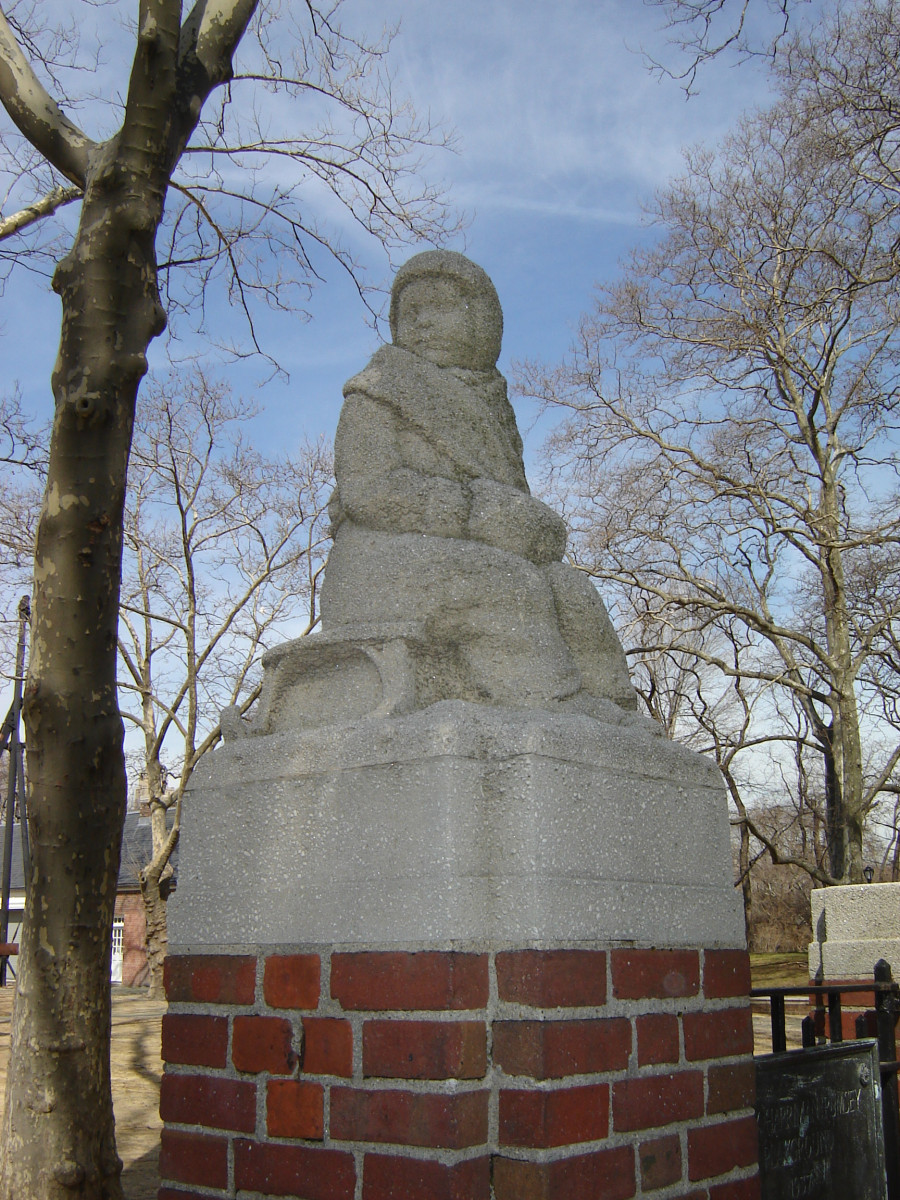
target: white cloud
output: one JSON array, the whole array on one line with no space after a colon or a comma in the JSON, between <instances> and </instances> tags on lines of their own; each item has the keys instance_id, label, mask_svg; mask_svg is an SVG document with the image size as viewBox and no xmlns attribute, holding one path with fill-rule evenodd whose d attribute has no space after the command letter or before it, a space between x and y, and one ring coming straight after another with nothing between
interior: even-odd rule
<instances>
[{"instance_id":1,"label":"white cloud","mask_svg":"<svg viewBox=\"0 0 900 1200\"><path fill-rule=\"evenodd\" d=\"M456 127L460 136L460 156L452 171L466 197L479 187L488 188L493 206L502 195L552 205L555 193L576 194L575 212L618 211L604 196L610 189L647 192L680 167L680 146L690 141L719 139L737 114L760 92L760 75L751 69L731 70L723 62L707 69L702 96L688 104L677 84L652 78L640 53L641 46L659 46L658 13L633 0L559 0L556 4L502 0L484 6L476 0L388 0L379 7L379 18L401 17L401 31L394 48L399 88L410 92L416 103ZM351 7L364 16L362 0L352 0Z\"/></svg>"},{"instance_id":2,"label":"white cloud","mask_svg":"<svg viewBox=\"0 0 900 1200\"><path fill-rule=\"evenodd\" d=\"M658 11L637 0L410 0L348 0L341 11L347 31L377 33L381 24L403 24L389 60L397 97L411 96L417 109L458 129L459 154L435 156L428 178L446 176L457 204L476 215L468 239L470 251L496 278L507 316L506 355L552 357L563 352L579 313L589 304L591 283L614 270L616 258L640 235L641 201L681 167L680 148L686 142L719 140L742 109L766 99L764 71L749 64L734 70L723 61L704 70L700 97L687 103L677 84L652 78L640 53L642 47L662 53ZM374 341L355 296L341 284L341 270L328 266L329 283L314 299L315 324L266 317L265 341L292 373L291 385L275 384L273 411L283 411L287 425L304 409L310 432L331 424L343 381L364 362ZM1 329L6 380L20 379L43 407L49 400L48 380L58 337L58 300L26 278L8 291ZM95 6L41 0L41 12L78 10L85 47L100 46L101 73L75 76L76 86L110 96L126 88L131 43L114 19L134 15L133 0ZM376 279L385 273L385 262L323 185L312 182L303 191L309 210L331 225L347 246L364 258ZM297 109L279 97L264 100L266 120L291 132L317 115L314 103ZM223 296L215 308L217 329L233 320ZM86 107L76 115L92 134L102 122Z\"/></svg>"}]
</instances>

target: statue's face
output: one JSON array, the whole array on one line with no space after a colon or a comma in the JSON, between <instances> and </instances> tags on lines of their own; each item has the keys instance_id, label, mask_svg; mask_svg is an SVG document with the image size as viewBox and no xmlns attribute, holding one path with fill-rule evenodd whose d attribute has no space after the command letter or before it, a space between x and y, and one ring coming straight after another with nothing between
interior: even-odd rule
<instances>
[{"instance_id":1,"label":"statue's face","mask_svg":"<svg viewBox=\"0 0 900 1200\"><path fill-rule=\"evenodd\" d=\"M458 367L470 368L478 366L476 318L474 303L453 279L432 276L410 282L401 293L398 300L396 344L440 367Z\"/></svg>"}]
</instances>

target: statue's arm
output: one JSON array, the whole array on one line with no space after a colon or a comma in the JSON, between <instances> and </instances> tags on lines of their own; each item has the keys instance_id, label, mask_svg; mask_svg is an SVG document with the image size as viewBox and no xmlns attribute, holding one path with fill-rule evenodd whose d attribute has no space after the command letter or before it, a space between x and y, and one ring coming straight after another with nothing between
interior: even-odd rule
<instances>
[{"instance_id":1,"label":"statue's arm","mask_svg":"<svg viewBox=\"0 0 900 1200\"><path fill-rule=\"evenodd\" d=\"M383 405L360 393L352 393L346 397L335 438L335 470L339 483L341 515L365 527L393 532L418 532L433 536L459 538L467 536L469 501L463 486L454 479L417 471L406 464L400 451L397 428L391 413Z\"/></svg>"},{"instance_id":2,"label":"statue's arm","mask_svg":"<svg viewBox=\"0 0 900 1200\"><path fill-rule=\"evenodd\" d=\"M519 555L541 565L562 559L566 542L566 528L559 515L524 491L489 478L478 478L464 483L451 477L411 467L401 448L397 418L388 407L361 392L347 395L335 438L335 469L339 484L339 500L332 509L335 527L346 517L362 527L400 533L415 532L440 537L475 540Z\"/></svg>"},{"instance_id":3,"label":"statue's arm","mask_svg":"<svg viewBox=\"0 0 900 1200\"><path fill-rule=\"evenodd\" d=\"M539 565L543 565L560 560L564 555L567 537L566 527L561 517L546 505L526 492L491 479L480 478L473 481L470 486L471 499L468 526L468 537L520 555Z\"/></svg>"}]
</instances>

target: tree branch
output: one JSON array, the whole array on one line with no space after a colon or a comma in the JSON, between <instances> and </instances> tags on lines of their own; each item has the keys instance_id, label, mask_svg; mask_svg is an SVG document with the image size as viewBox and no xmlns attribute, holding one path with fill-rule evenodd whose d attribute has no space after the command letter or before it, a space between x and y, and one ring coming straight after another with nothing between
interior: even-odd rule
<instances>
[{"instance_id":1,"label":"tree branch","mask_svg":"<svg viewBox=\"0 0 900 1200\"><path fill-rule=\"evenodd\" d=\"M15 213L0 220L0 242L45 217L52 214L60 208L81 198L83 193L80 187L66 187L58 186L38 200Z\"/></svg>"},{"instance_id":2,"label":"tree branch","mask_svg":"<svg viewBox=\"0 0 900 1200\"><path fill-rule=\"evenodd\" d=\"M23 136L62 174L81 189L85 186L89 157L95 145L62 111L40 82L22 51L4 14L0 8L0 101Z\"/></svg>"},{"instance_id":3,"label":"tree branch","mask_svg":"<svg viewBox=\"0 0 900 1200\"><path fill-rule=\"evenodd\" d=\"M745 823L754 837L765 847L774 865L784 865L795 866L805 871L808 875L824 885L829 886L840 884L843 880L835 878L820 867L814 866L805 860L794 856L782 854L770 837L764 834L748 814L734 823L739 824Z\"/></svg>"},{"instance_id":4,"label":"tree branch","mask_svg":"<svg viewBox=\"0 0 900 1200\"><path fill-rule=\"evenodd\" d=\"M198 0L183 24L178 58L183 62L187 54L193 53L204 68L211 81L223 82L230 76L232 55L257 7L258 0Z\"/></svg>"}]
</instances>

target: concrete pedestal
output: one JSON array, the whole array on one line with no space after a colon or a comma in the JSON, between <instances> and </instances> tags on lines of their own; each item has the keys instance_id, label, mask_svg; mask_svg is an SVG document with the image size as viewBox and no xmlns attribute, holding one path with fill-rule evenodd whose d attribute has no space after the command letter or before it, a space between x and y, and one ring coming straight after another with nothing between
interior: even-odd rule
<instances>
[{"instance_id":1,"label":"concrete pedestal","mask_svg":"<svg viewBox=\"0 0 900 1200\"><path fill-rule=\"evenodd\" d=\"M416 1198L581 1200L641 1196L750 1200L758 1195L748 963L740 905L732 884L724 788L711 764L653 734L649 722L625 715L619 723L535 710L524 712L449 700L411 714L244 739L217 750L199 769L186 802L178 890L171 906L161 1110L164 1120L160 1200L263 1194L333 1200Z\"/></svg>"},{"instance_id":2,"label":"concrete pedestal","mask_svg":"<svg viewBox=\"0 0 900 1200\"><path fill-rule=\"evenodd\" d=\"M835 981L842 980L872 980L875 962L884 958L891 966L895 979L900 975L900 884L889 883L844 886L816 889L811 894L813 940L809 946L809 968L811 980Z\"/></svg>"},{"instance_id":3,"label":"concrete pedestal","mask_svg":"<svg viewBox=\"0 0 900 1200\"><path fill-rule=\"evenodd\" d=\"M220 748L198 765L185 806L178 890L170 906L169 943L194 953L227 946L321 942L329 944L435 943L472 939L594 941L601 938L647 946L742 947L743 919L732 879L727 812L720 776L711 762L654 734L651 721L624 715L621 725L536 710L509 710L449 700L409 715L243 739Z\"/></svg>"},{"instance_id":4,"label":"concrete pedestal","mask_svg":"<svg viewBox=\"0 0 900 1200\"><path fill-rule=\"evenodd\" d=\"M900 978L900 884L863 884L816 889L811 894L813 940L808 947L810 982L818 984L864 985L872 982L876 963L883 958L890 965L895 979ZM860 1035L876 1037L874 992L847 993L842 999L841 1021L843 1038L852 1039ZM818 1037L826 1037L825 1009L821 1005L815 1012Z\"/></svg>"}]
</instances>

